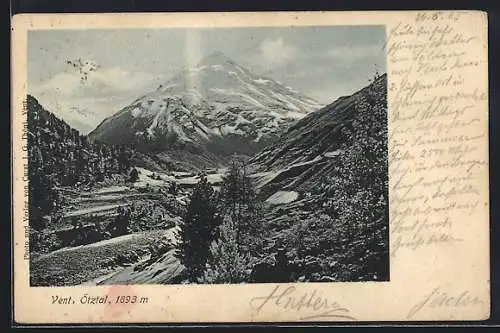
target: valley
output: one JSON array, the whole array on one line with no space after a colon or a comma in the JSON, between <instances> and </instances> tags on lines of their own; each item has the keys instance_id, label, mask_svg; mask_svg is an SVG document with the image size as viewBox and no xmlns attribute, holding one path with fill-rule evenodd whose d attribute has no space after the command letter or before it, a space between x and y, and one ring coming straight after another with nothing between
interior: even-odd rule
<instances>
[{"instance_id":1,"label":"valley","mask_svg":"<svg viewBox=\"0 0 500 333\"><path fill-rule=\"evenodd\" d=\"M379 281L389 280L386 74L377 76L371 83L352 95L342 97L326 107L272 79L256 76L220 53L214 53L195 67L181 72L155 91L140 98L104 121L87 136L83 136L41 106L34 97L29 96L30 216L30 281L33 286L124 284ZM191 257L180 253L193 251Z\"/></svg>"}]
</instances>

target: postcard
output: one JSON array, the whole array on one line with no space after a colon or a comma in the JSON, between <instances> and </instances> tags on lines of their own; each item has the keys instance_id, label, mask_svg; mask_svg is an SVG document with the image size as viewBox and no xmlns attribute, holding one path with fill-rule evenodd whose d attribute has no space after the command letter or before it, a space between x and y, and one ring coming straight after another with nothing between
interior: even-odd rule
<instances>
[{"instance_id":1,"label":"postcard","mask_svg":"<svg viewBox=\"0 0 500 333\"><path fill-rule=\"evenodd\" d=\"M421 321L479 320L490 318L489 237L487 15L478 11L363 11L357 12L267 12L72 14L22 14L12 17L12 117L14 320L23 324L171 323Z\"/></svg>"}]
</instances>

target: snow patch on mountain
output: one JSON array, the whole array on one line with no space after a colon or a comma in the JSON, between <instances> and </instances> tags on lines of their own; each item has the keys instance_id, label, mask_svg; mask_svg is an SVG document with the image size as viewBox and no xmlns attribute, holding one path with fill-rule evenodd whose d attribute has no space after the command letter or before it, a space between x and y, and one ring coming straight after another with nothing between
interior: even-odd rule
<instances>
[{"instance_id":1,"label":"snow patch on mountain","mask_svg":"<svg viewBox=\"0 0 500 333\"><path fill-rule=\"evenodd\" d=\"M142 111L142 110L138 108L134 108L131 112L132 116L135 118L139 116Z\"/></svg>"},{"instance_id":2,"label":"snow patch on mountain","mask_svg":"<svg viewBox=\"0 0 500 333\"><path fill-rule=\"evenodd\" d=\"M269 197L266 201L268 203L273 205L284 204L292 202L298 199L299 195L297 192L293 191L278 191Z\"/></svg>"},{"instance_id":3,"label":"snow patch on mountain","mask_svg":"<svg viewBox=\"0 0 500 333\"><path fill-rule=\"evenodd\" d=\"M261 84L267 84L272 82L269 80L264 79L260 78L258 79L256 79L252 80L256 83Z\"/></svg>"},{"instance_id":4,"label":"snow patch on mountain","mask_svg":"<svg viewBox=\"0 0 500 333\"><path fill-rule=\"evenodd\" d=\"M325 157L332 158L339 156L343 151L344 150L339 149L338 150L326 152L324 154Z\"/></svg>"}]
</instances>

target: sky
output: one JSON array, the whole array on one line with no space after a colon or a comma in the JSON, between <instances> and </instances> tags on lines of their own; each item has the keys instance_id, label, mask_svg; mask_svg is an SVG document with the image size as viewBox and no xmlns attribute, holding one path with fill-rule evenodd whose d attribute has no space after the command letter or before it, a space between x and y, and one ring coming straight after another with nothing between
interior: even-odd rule
<instances>
[{"instance_id":1,"label":"sky","mask_svg":"<svg viewBox=\"0 0 500 333\"><path fill-rule=\"evenodd\" d=\"M324 104L331 103L339 97L351 94L367 85L376 71L386 72L386 58L384 48L385 26L324 26L319 27L262 27L187 29L183 28L98 30L42 30L30 31L28 37L28 92L36 97L43 106L56 114L84 133L89 131L105 118L115 113L139 97L155 89L181 70L194 66L206 56L216 51L220 51L255 74L273 78ZM79 60L83 63L83 71L88 73L84 81L79 70L72 65ZM86 123L81 123L79 115L86 114Z\"/></svg>"}]
</instances>

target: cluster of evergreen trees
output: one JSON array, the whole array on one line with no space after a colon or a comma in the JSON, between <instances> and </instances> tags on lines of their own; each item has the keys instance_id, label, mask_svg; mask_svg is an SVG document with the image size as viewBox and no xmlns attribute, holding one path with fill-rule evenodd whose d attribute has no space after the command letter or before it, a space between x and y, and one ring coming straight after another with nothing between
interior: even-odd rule
<instances>
[{"instance_id":1,"label":"cluster of evergreen trees","mask_svg":"<svg viewBox=\"0 0 500 333\"><path fill-rule=\"evenodd\" d=\"M355 106L356 110L356 116L351 126L347 126L342 129L342 135L348 139L341 148L341 153L338 159L337 170L331 174L324 175L315 193L322 198L318 202L330 218L335 224L325 228L325 236L329 233L335 234L335 246L344 246L353 251L350 255L351 260L345 261L345 267L340 267L339 270L349 272L354 276L365 275L371 279L376 275L377 279L388 280L388 166L386 80L378 75L374 80L373 84L363 90L357 97ZM354 272L352 268L347 268L356 257L360 257L359 272Z\"/></svg>"},{"instance_id":2,"label":"cluster of evergreen trees","mask_svg":"<svg viewBox=\"0 0 500 333\"><path fill-rule=\"evenodd\" d=\"M385 81L379 81L366 88L357 97L355 106L356 110L356 116L353 120L351 126L342 127L342 136L348 138L340 149L336 172L323 177L318 193L322 194L329 213L334 218L345 218L352 216L353 225L358 224L362 221L373 221L379 214L386 213L388 190L388 173L387 122L387 107L385 99ZM349 199L350 205L344 205Z\"/></svg>"},{"instance_id":3,"label":"cluster of evergreen trees","mask_svg":"<svg viewBox=\"0 0 500 333\"><path fill-rule=\"evenodd\" d=\"M262 234L262 205L257 196L253 185L246 171L245 162L234 158L229 169L224 178L220 191L216 192L208 182L205 174L200 174L200 180L193 190L186 214L180 226L180 231L177 236L178 240L176 256L186 268L188 277L191 282L219 283L236 283L248 281L248 271L253 265L263 241Z\"/></svg>"},{"instance_id":4,"label":"cluster of evergreen trees","mask_svg":"<svg viewBox=\"0 0 500 333\"><path fill-rule=\"evenodd\" d=\"M92 143L84 136L54 115L43 108L34 97L28 95L27 100L28 126L28 143L30 219L33 227L38 228L43 226L41 222L42 216L49 214L56 210L61 203L62 197L56 188L62 186L89 185L97 181L101 181L114 174L122 174L127 172L131 166L131 151L122 147L112 146L99 143Z\"/></svg>"}]
</instances>

